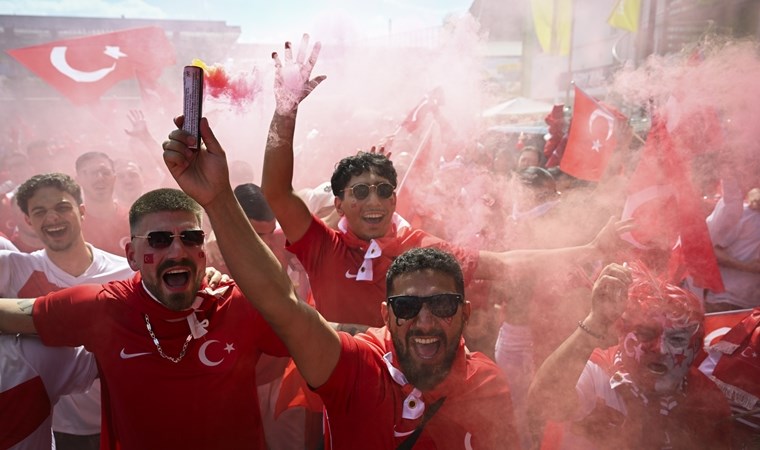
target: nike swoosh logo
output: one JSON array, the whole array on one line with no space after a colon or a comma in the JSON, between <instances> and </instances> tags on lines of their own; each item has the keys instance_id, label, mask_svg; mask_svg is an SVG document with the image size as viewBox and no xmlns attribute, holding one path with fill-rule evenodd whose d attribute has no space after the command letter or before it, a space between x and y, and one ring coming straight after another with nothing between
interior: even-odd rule
<instances>
[{"instance_id":1,"label":"nike swoosh logo","mask_svg":"<svg viewBox=\"0 0 760 450\"><path fill-rule=\"evenodd\" d=\"M357 274L352 274L351 275L350 270L347 270L345 274L345 277L350 279L354 279L357 278Z\"/></svg>"},{"instance_id":2,"label":"nike swoosh logo","mask_svg":"<svg viewBox=\"0 0 760 450\"><path fill-rule=\"evenodd\" d=\"M151 352L133 353L126 353L124 348L123 347L120 353L120 357L123 359L129 359L137 357L151 354Z\"/></svg>"}]
</instances>

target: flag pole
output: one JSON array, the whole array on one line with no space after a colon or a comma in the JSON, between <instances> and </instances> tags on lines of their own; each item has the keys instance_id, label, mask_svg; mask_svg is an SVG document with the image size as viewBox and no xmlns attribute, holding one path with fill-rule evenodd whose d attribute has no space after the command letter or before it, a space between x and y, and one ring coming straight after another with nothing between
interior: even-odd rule
<instances>
[{"instance_id":1,"label":"flag pole","mask_svg":"<svg viewBox=\"0 0 760 450\"><path fill-rule=\"evenodd\" d=\"M409 164L408 168L406 170L402 179L399 183L396 190L400 193L403 186L420 154L422 150L429 140L432 133L433 125L434 127L435 122L431 120L427 127L419 144L416 149L412 159Z\"/></svg>"}]
</instances>

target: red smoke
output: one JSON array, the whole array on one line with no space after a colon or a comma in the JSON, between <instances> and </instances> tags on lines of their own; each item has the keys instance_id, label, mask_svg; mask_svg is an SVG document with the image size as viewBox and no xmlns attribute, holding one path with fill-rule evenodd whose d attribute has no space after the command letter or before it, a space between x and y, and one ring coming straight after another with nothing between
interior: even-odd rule
<instances>
[{"instance_id":1,"label":"red smoke","mask_svg":"<svg viewBox=\"0 0 760 450\"><path fill-rule=\"evenodd\" d=\"M201 63L205 73L205 86L206 92L210 97L229 101L233 106L242 107L254 101L258 95L262 90L262 86L260 74L255 68L249 73L240 72L235 75L230 75L222 65L218 64L207 66Z\"/></svg>"}]
</instances>

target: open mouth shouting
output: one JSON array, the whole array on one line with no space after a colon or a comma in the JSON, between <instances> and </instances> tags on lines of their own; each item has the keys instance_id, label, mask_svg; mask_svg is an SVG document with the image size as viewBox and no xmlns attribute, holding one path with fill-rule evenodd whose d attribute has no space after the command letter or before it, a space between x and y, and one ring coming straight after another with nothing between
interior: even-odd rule
<instances>
[{"instance_id":1,"label":"open mouth shouting","mask_svg":"<svg viewBox=\"0 0 760 450\"><path fill-rule=\"evenodd\" d=\"M667 373L668 369L666 365L661 363L651 363L647 365L648 370L653 374L659 376L664 375Z\"/></svg>"},{"instance_id":2,"label":"open mouth shouting","mask_svg":"<svg viewBox=\"0 0 760 450\"><path fill-rule=\"evenodd\" d=\"M423 360L429 360L433 359L442 352L443 345L442 338L435 336L414 336L410 338L410 346L417 357Z\"/></svg>"},{"instance_id":3,"label":"open mouth shouting","mask_svg":"<svg viewBox=\"0 0 760 450\"><path fill-rule=\"evenodd\" d=\"M185 267L175 267L163 272L162 279L165 285L171 290L184 290L188 285L191 279L191 270Z\"/></svg>"}]
</instances>

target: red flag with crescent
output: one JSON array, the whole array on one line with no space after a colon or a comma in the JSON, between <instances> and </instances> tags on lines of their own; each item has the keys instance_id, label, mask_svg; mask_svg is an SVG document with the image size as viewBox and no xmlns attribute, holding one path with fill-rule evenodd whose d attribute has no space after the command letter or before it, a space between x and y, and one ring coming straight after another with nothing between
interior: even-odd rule
<instances>
[{"instance_id":1,"label":"red flag with crescent","mask_svg":"<svg viewBox=\"0 0 760 450\"><path fill-rule=\"evenodd\" d=\"M575 85L575 95L572 120L564 153L560 162L560 170L580 179L591 181L598 181L602 176L617 144L617 133L619 128L627 122L627 117L609 105L602 105Z\"/></svg>"},{"instance_id":2,"label":"red flag with crescent","mask_svg":"<svg viewBox=\"0 0 760 450\"><path fill-rule=\"evenodd\" d=\"M175 64L174 48L160 27L142 27L115 32L55 41L35 46L8 50L6 52L66 97L76 104L89 104L95 102L114 85L123 80L137 78L143 83L153 83L161 74L163 68Z\"/></svg>"},{"instance_id":3,"label":"red flag with crescent","mask_svg":"<svg viewBox=\"0 0 760 450\"><path fill-rule=\"evenodd\" d=\"M666 121L655 117L637 166L629 182L628 194L622 215L622 219L631 218L635 220L636 229L622 236L640 250L658 250L667 252L669 274L672 281L679 282L686 276L691 276L697 285L716 292L723 292L723 285L712 243L702 211L701 202L690 178L690 170L686 160L678 151L666 128Z\"/></svg>"}]
</instances>

